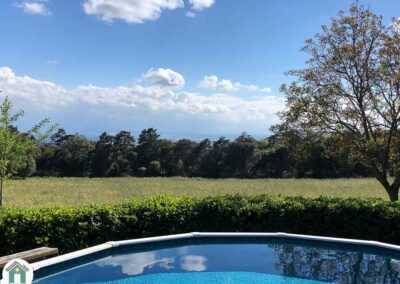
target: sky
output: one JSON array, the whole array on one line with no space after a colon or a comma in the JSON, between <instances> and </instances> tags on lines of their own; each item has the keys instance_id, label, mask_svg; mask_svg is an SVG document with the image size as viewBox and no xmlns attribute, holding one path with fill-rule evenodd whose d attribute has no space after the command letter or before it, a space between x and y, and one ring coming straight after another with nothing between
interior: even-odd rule
<instances>
[{"instance_id":1,"label":"sky","mask_svg":"<svg viewBox=\"0 0 400 284\"><path fill-rule=\"evenodd\" d=\"M16 109L23 108L26 114L18 127L25 130L46 116L70 133L78 132L94 139L104 130L112 134L125 129L136 135L144 128L155 127L164 138L176 139L183 138L199 139L223 136L232 138L246 132L258 138L269 136L269 127L279 121L276 113L284 109L284 97L279 91L280 85L293 79L285 75L285 71L304 67L305 55L300 50L306 39L319 32L321 24L329 24L330 18L336 15L339 10L348 8L352 1L340 0L111 0L1 0L0 6L0 97L8 96ZM359 0L390 23L391 17L400 17L400 0Z\"/></svg>"}]
</instances>

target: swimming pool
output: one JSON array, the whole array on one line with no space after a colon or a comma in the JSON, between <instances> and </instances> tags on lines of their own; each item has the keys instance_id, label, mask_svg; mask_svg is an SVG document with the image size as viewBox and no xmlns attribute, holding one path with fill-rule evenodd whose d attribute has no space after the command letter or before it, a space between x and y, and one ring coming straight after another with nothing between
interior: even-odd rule
<instances>
[{"instance_id":1,"label":"swimming pool","mask_svg":"<svg viewBox=\"0 0 400 284\"><path fill-rule=\"evenodd\" d=\"M302 284L333 283L400 283L400 252L396 246L373 242L313 237L285 234L202 234L196 233L158 238L152 238L121 242L114 242L65 256L47 260L34 264L35 274L34 283L41 284L54 283L133 284L163 284L227 283L231 284L248 283L298 283Z\"/></svg>"}]
</instances>

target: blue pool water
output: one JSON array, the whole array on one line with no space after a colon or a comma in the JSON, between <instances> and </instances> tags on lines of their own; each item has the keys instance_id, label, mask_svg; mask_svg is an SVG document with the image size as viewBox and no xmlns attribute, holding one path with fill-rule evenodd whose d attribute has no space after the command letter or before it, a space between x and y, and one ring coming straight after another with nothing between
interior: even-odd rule
<instances>
[{"instance_id":1,"label":"blue pool water","mask_svg":"<svg viewBox=\"0 0 400 284\"><path fill-rule=\"evenodd\" d=\"M400 254L392 251L362 246L346 245L318 242L302 241L291 239L267 238L199 238L160 242L115 248L71 261L35 271L35 283L74 284L86 283L99 284L180 284L217 283L235 284L244 283L248 284L269 283L295 283L306 284L331 283L400 283Z\"/></svg>"},{"instance_id":2,"label":"blue pool water","mask_svg":"<svg viewBox=\"0 0 400 284\"><path fill-rule=\"evenodd\" d=\"M193 272L191 273L169 273L151 274L107 282L97 282L100 284L146 284L188 284L218 283L241 284L245 283L264 284L323 284L324 282L282 276L266 274L246 272ZM91 284L97 284L96 282Z\"/></svg>"}]
</instances>

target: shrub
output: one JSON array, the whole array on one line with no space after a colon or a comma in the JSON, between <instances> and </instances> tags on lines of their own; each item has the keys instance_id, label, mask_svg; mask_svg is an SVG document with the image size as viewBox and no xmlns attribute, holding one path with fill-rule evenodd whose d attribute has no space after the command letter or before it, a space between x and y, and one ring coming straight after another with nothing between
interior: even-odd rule
<instances>
[{"instance_id":1,"label":"shrub","mask_svg":"<svg viewBox=\"0 0 400 284\"><path fill-rule=\"evenodd\" d=\"M159 161L151 161L148 168L148 175L151 176L159 176L161 173L161 165Z\"/></svg>"},{"instance_id":2,"label":"shrub","mask_svg":"<svg viewBox=\"0 0 400 284\"><path fill-rule=\"evenodd\" d=\"M94 245L108 241L195 231L234 232L283 232L374 240L400 244L400 203L392 203L377 199L350 199L328 198L309 199L300 197L248 196L232 196L197 198L185 197L173 198L165 196L132 201L116 205L94 205L82 207L60 207L33 209L0 208L0 255L8 254L45 245L57 247L64 253Z\"/></svg>"},{"instance_id":3,"label":"shrub","mask_svg":"<svg viewBox=\"0 0 400 284\"><path fill-rule=\"evenodd\" d=\"M141 177L142 177L146 176L147 168L145 167L139 167L138 171L138 175Z\"/></svg>"}]
</instances>

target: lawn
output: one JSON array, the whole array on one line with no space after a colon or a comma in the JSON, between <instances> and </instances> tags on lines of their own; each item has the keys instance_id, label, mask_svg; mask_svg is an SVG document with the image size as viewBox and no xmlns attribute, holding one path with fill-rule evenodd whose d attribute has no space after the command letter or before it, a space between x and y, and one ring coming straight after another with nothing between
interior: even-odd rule
<instances>
[{"instance_id":1,"label":"lawn","mask_svg":"<svg viewBox=\"0 0 400 284\"><path fill-rule=\"evenodd\" d=\"M159 195L183 196L181 195L196 196L219 195L242 193L251 195L260 194L269 194L290 196L301 195L307 197L329 196L344 197L378 197L387 199L386 193L375 179L331 179L323 180L301 179L266 179L250 180L228 179L215 180L192 178L107 178L103 179L97 178L92 179L82 178L31 178L23 180L10 180L5 183L4 202L6 206L14 206L32 207L67 204L72 205L95 203L114 203L133 198L140 198Z\"/></svg>"}]
</instances>

